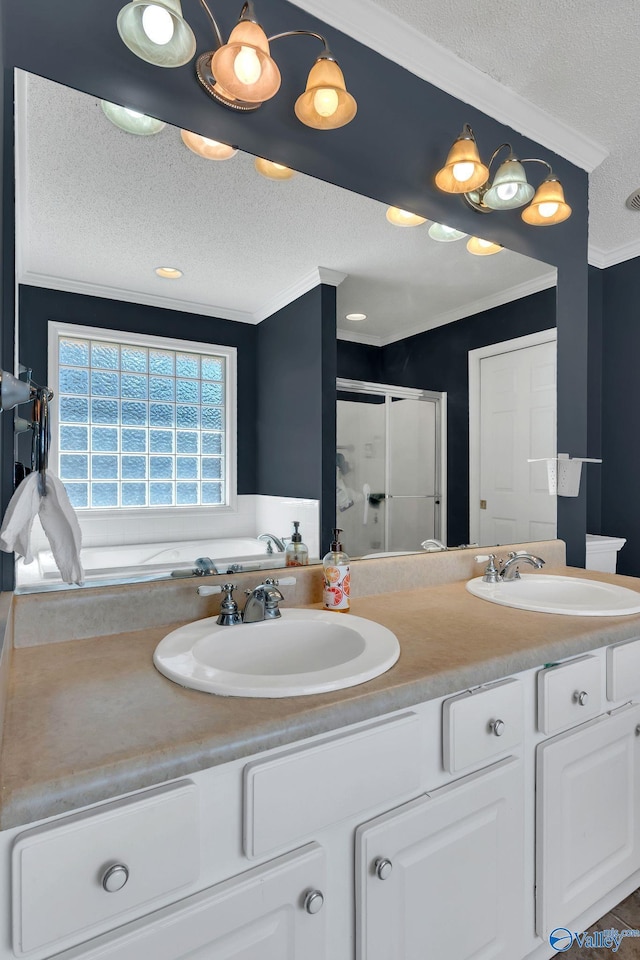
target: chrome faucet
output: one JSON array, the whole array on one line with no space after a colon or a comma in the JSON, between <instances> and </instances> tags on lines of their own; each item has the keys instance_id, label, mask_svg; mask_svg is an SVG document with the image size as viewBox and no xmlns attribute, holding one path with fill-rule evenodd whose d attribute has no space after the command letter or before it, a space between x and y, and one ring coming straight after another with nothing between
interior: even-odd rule
<instances>
[{"instance_id":1,"label":"chrome faucet","mask_svg":"<svg viewBox=\"0 0 640 960\"><path fill-rule=\"evenodd\" d=\"M277 587L277 581L268 578L252 590L245 591L247 598L241 619L245 623L253 623L265 620L278 618L282 616L277 603L285 599Z\"/></svg>"},{"instance_id":2,"label":"chrome faucet","mask_svg":"<svg viewBox=\"0 0 640 960\"><path fill-rule=\"evenodd\" d=\"M508 559L504 562L499 574L500 579L504 582L520 579L520 574L518 568L518 564L522 562L530 565L537 569L541 569L546 564L544 560L525 551L520 552L513 552L509 553Z\"/></svg>"},{"instance_id":3,"label":"chrome faucet","mask_svg":"<svg viewBox=\"0 0 640 960\"><path fill-rule=\"evenodd\" d=\"M429 538L424 541L420 545L422 549L430 552L443 551L448 550L448 547L441 541L437 539L433 538Z\"/></svg>"},{"instance_id":4,"label":"chrome faucet","mask_svg":"<svg viewBox=\"0 0 640 960\"><path fill-rule=\"evenodd\" d=\"M286 548L284 543L281 539L270 533L265 533L258 535L257 539L266 543L267 547L266 553L270 554L274 553L274 546L276 547L278 552L284 552Z\"/></svg>"},{"instance_id":5,"label":"chrome faucet","mask_svg":"<svg viewBox=\"0 0 640 960\"><path fill-rule=\"evenodd\" d=\"M498 560L496 566L496 554L475 556L476 562L488 562L482 578L484 582L491 583L510 582L521 578L517 567L520 562L526 563L539 570L544 566L545 561L525 551L510 552L506 561Z\"/></svg>"}]
</instances>

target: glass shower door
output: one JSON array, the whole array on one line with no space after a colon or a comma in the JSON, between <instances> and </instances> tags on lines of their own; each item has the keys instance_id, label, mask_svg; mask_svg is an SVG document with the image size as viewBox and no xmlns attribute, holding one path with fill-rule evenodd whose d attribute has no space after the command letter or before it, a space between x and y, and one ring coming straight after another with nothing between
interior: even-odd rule
<instances>
[{"instance_id":1,"label":"glass shower door","mask_svg":"<svg viewBox=\"0 0 640 960\"><path fill-rule=\"evenodd\" d=\"M337 409L337 461L336 465L337 525L343 529L343 542L346 552L355 557L378 553L420 550L422 541L431 538L444 539L442 491L442 408L445 395L388 386L338 380Z\"/></svg>"}]
</instances>

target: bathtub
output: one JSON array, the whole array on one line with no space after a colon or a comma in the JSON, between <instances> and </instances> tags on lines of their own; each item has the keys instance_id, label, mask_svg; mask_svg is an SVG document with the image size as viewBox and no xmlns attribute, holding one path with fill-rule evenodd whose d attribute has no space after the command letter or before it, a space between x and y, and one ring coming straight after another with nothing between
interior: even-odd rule
<instances>
[{"instance_id":1,"label":"bathtub","mask_svg":"<svg viewBox=\"0 0 640 960\"><path fill-rule=\"evenodd\" d=\"M86 581L153 579L160 577L190 576L197 560L202 557L212 559L217 573L264 569L284 566L284 553L268 553L266 543L254 537L180 541L116 546L87 547L80 550ZM61 584L60 575L49 548L37 552L32 563L26 566L21 559L17 564L17 586L28 589L49 585Z\"/></svg>"}]
</instances>

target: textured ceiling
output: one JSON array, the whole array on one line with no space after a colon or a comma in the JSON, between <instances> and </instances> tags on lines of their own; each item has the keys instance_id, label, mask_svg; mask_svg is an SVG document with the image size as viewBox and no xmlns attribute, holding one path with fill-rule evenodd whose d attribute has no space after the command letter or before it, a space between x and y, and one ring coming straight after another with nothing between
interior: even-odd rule
<instances>
[{"instance_id":1,"label":"textured ceiling","mask_svg":"<svg viewBox=\"0 0 640 960\"><path fill-rule=\"evenodd\" d=\"M503 0L447 0L446 4L439 0L371 0L539 107L607 147L610 155L590 176L590 245L595 263L600 253L605 259L629 246L638 248L626 255L640 255L640 214L629 211L623 206L628 195L640 185L640 126L638 122L638 41L640 37L640 4L635 0L616 0L612 4L596 0L512 0L506 5Z\"/></svg>"},{"instance_id":2,"label":"textured ceiling","mask_svg":"<svg viewBox=\"0 0 640 960\"><path fill-rule=\"evenodd\" d=\"M240 153L226 162L205 161L184 148L178 130L169 126L156 136L140 137L122 132L106 119L96 99L35 76L20 76L18 104L18 246L21 281L152 303L155 298L171 298L179 308L254 322L268 314L270 305L295 297L297 288L321 266L348 275L338 290L339 326L372 342L387 341L464 316L488 304L514 298L504 290L520 287L520 293L553 284L553 268L509 251L483 258L468 255L463 241L447 245L429 240L426 225L412 229L390 226L382 204L300 174L288 182L272 182L255 173L252 157ZM153 271L159 265L178 266L185 275L178 281L161 280ZM352 311L369 315L365 323L348 323L343 316Z\"/></svg>"}]
</instances>

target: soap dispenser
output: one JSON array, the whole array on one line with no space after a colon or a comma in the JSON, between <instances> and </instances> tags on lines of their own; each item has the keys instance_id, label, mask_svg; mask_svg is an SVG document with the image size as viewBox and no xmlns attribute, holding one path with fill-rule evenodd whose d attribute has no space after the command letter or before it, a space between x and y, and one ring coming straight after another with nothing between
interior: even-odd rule
<instances>
[{"instance_id":1,"label":"soap dispenser","mask_svg":"<svg viewBox=\"0 0 640 960\"><path fill-rule=\"evenodd\" d=\"M302 536L299 531L300 521L293 521L294 531L285 551L285 564L287 567L307 565L309 560L308 548L302 541Z\"/></svg>"},{"instance_id":2,"label":"soap dispenser","mask_svg":"<svg viewBox=\"0 0 640 960\"><path fill-rule=\"evenodd\" d=\"M342 529L336 528L333 532L333 539L330 550L323 558L324 577L323 604L326 609L342 612L348 612L350 605L350 561L348 555L344 552L342 544L338 539Z\"/></svg>"}]
</instances>

